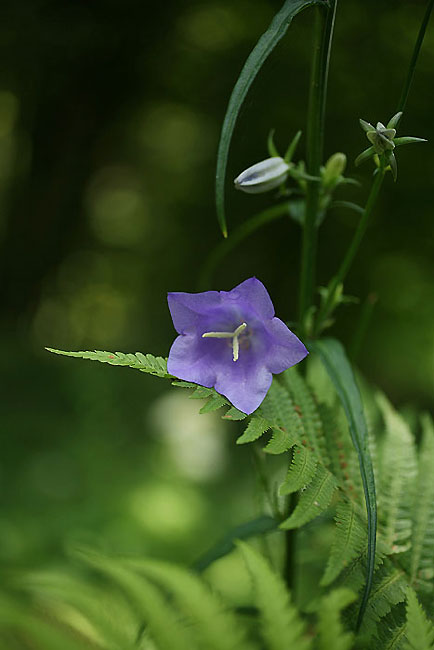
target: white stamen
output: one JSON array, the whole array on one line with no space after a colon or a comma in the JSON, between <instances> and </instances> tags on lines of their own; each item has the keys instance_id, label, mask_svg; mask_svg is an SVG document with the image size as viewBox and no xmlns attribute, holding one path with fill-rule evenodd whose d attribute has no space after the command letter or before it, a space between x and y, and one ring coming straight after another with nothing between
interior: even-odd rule
<instances>
[{"instance_id":1,"label":"white stamen","mask_svg":"<svg viewBox=\"0 0 434 650\"><path fill-rule=\"evenodd\" d=\"M238 337L244 330L248 325L244 322L236 328L233 332L206 332L202 334L202 338L232 338L233 356L233 361L236 362L239 357L239 342Z\"/></svg>"}]
</instances>

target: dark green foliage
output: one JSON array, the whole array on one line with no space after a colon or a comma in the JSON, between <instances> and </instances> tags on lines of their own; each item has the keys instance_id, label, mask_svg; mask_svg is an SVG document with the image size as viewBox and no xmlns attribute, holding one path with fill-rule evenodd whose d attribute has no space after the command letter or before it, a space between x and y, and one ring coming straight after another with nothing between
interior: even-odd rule
<instances>
[{"instance_id":1,"label":"dark green foliage","mask_svg":"<svg viewBox=\"0 0 434 650\"><path fill-rule=\"evenodd\" d=\"M171 382L176 386L193 389L190 398L207 400L200 411L205 413L226 407L223 419L239 421L244 430L237 444L256 443L264 436L263 452L285 459L289 467L276 491L282 496L299 492L295 507L284 517L263 517L235 529L196 565L202 570L234 549L237 539L264 534L273 530L299 528L314 521L321 514L334 511L333 540L324 561L321 582L324 595L309 608L317 613L314 637L306 634L307 622L291 601L283 582L256 551L243 543L241 548L251 575L255 594L253 603L259 612L264 648L273 650L287 647L348 650L352 648L432 650L432 627L409 585L421 594L422 602L433 612L434 605L430 603L434 573L433 545L434 541L434 433L431 419L426 414L422 419L422 437L419 449L406 422L384 397L364 386L364 394L377 439L365 428L361 436L356 394L350 395L349 380L344 384L337 365L335 387L344 392L343 409L328 387L325 396L315 394L295 367L275 378L269 392L257 411L249 417L228 404L227 400L214 390L178 380ZM86 559L121 586L138 618L149 619L140 640L143 648L181 648L223 650L238 647L248 650L258 647L253 627L240 618L198 578L179 568L142 560L120 563L108 558L97 560L90 556ZM371 449L378 486L380 517L372 585L359 635L354 637L358 605L366 587L368 539L364 486L360 477L359 462ZM70 354L117 365L125 365L167 378L164 360L147 355L126 355L96 352ZM110 648L109 638L122 638L117 629L110 630L109 618L95 611L82 588L80 598L72 597L78 591L70 589L70 604L95 619L92 624ZM356 446L351 443L345 409L355 438ZM346 625L342 624L339 613L344 608ZM218 639L216 629L226 630Z\"/></svg>"}]
</instances>

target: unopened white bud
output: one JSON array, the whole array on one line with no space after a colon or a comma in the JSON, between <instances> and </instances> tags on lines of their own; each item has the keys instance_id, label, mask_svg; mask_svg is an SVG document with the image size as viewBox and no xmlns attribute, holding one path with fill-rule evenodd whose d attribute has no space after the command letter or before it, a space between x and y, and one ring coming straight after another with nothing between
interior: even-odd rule
<instances>
[{"instance_id":1,"label":"unopened white bud","mask_svg":"<svg viewBox=\"0 0 434 650\"><path fill-rule=\"evenodd\" d=\"M234 181L235 188L251 194L266 192L273 189L284 183L288 175L289 165L280 157L275 156L267 159L255 164L242 172Z\"/></svg>"}]
</instances>

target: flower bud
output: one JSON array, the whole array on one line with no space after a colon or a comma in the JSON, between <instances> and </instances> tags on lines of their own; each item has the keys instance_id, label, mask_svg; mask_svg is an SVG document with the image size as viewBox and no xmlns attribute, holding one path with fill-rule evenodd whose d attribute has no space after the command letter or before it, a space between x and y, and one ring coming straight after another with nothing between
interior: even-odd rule
<instances>
[{"instance_id":1,"label":"flower bud","mask_svg":"<svg viewBox=\"0 0 434 650\"><path fill-rule=\"evenodd\" d=\"M327 161L324 168L323 172L322 177L323 186L327 188L331 187L333 188L337 183L345 170L346 164L346 157L344 153L338 152L330 157Z\"/></svg>"},{"instance_id":2,"label":"flower bud","mask_svg":"<svg viewBox=\"0 0 434 650\"><path fill-rule=\"evenodd\" d=\"M262 161L246 169L234 180L235 188L253 194L265 192L273 189L284 183L288 175L289 165L280 157L275 156Z\"/></svg>"}]
</instances>

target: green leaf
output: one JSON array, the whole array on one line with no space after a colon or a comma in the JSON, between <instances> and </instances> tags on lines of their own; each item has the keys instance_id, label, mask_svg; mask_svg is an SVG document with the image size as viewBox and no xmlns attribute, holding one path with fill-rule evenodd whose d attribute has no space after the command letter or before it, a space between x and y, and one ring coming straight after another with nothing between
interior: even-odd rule
<instances>
[{"instance_id":1,"label":"green leaf","mask_svg":"<svg viewBox=\"0 0 434 650\"><path fill-rule=\"evenodd\" d=\"M270 157L280 157L280 155L275 145L274 141L274 137L275 129L271 129L268 136L267 141L267 146Z\"/></svg>"},{"instance_id":2,"label":"green leaf","mask_svg":"<svg viewBox=\"0 0 434 650\"><path fill-rule=\"evenodd\" d=\"M180 616L171 603L168 602L159 589L122 562L113 557L107 557L84 551L77 553L83 560L101 572L122 589L133 605L140 621L144 621L158 647L169 648L175 650L199 650L199 646L195 642L190 628L182 621Z\"/></svg>"},{"instance_id":3,"label":"green leaf","mask_svg":"<svg viewBox=\"0 0 434 650\"><path fill-rule=\"evenodd\" d=\"M393 408L384 395L378 393L377 401L385 423L385 430L380 451L379 484L379 511L381 515L379 524L382 536L389 549L389 553L398 553L409 549L412 530L412 515L414 508L415 482L417 471L415 445L411 431L402 417Z\"/></svg>"},{"instance_id":4,"label":"green leaf","mask_svg":"<svg viewBox=\"0 0 434 650\"><path fill-rule=\"evenodd\" d=\"M285 152L284 159L288 164L291 162L298 144L302 134L302 130L298 130L288 147L287 151Z\"/></svg>"},{"instance_id":5,"label":"green leaf","mask_svg":"<svg viewBox=\"0 0 434 650\"><path fill-rule=\"evenodd\" d=\"M311 482L301 493L297 504L294 510L288 518L281 524L281 528L286 529L298 528L312 520L329 507L334 492L337 487L336 480L330 472L319 463L315 474Z\"/></svg>"},{"instance_id":6,"label":"green leaf","mask_svg":"<svg viewBox=\"0 0 434 650\"><path fill-rule=\"evenodd\" d=\"M413 529L411 543L410 576L412 584L417 584L426 578L431 580L434 575L434 559L433 555L434 541L434 430L432 418L426 413L422 419L422 441L419 454L419 461L418 474L415 492L417 496L413 503L412 508Z\"/></svg>"},{"instance_id":7,"label":"green leaf","mask_svg":"<svg viewBox=\"0 0 434 650\"><path fill-rule=\"evenodd\" d=\"M399 137L394 139L393 141L396 147L397 146L406 145L408 144L422 142L427 142L427 140L423 138L414 137L408 136L402 136L404 137Z\"/></svg>"},{"instance_id":8,"label":"green leaf","mask_svg":"<svg viewBox=\"0 0 434 650\"><path fill-rule=\"evenodd\" d=\"M309 650L312 642L304 635L305 631L304 626L295 607L290 600L290 596L282 579L270 567L263 556L245 543L238 542L253 582L255 604L259 610L260 614L261 632L265 642L267 650L288 650L292 648L299 650Z\"/></svg>"},{"instance_id":9,"label":"green leaf","mask_svg":"<svg viewBox=\"0 0 434 650\"><path fill-rule=\"evenodd\" d=\"M279 491L281 495L286 495L297 491L306 485L309 484L313 477L317 466L317 460L312 452L305 447L297 445L293 451L293 457L286 477L284 481L281 485Z\"/></svg>"},{"instance_id":10,"label":"green leaf","mask_svg":"<svg viewBox=\"0 0 434 650\"><path fill-rule=\"evenodd\" d=\"M318 609L318 642L317 646L318 650L350 650L353 646L354 634L345 630L342 624L340 615L341 611L350 605L357 597L355 593L345 588L341 588L333 591L322 598L321 603Z\"/></svg>"},{"instance_id":11,"label":"green leaf","mask_svg":"<svg viewBox=\"0 0 434 650\"><path fill-rule=\"evenodd\" d=\"M200 409L199 413L203 414L217 410L223 406L228 405L228 400L223 396L217 394L211 396L208 400L206 404Z\"/></svg>"},{"instance_id":12,"label":"green leaf","mask_svg":"<svg viewBox=\"0 0 434 650\"><path fill-rule=\"evenodd\" d=\"M250 54L237 80L231 95L222 127L217 158L216 181L216 204L218 221L224 237L227 237L227 231L224 202L224 195L227 163L230 145L237 118L248 91L256 76L275 47L285 34L294 16L307 7L318 2L318 0L286 0L280 10L274 17L267 31L263 34Z\"/></svg>"},{"instance_id":13,"label":"green leaf","mask_svg":"<svg viewBox=\"0 0 434 650\"><path fill-rule=\"evenodd\" d=\"M228 554L234 550L236 541L241 539L245 539L270 532L277 531L279 523L276 519L266 515L260 517L235 527L230 531L213 547L196 561L192 567L197 571L202 572L207 568L215 561Z\"/></svg>"},{"instance_id":14,"label":"green leaf","mask_svg":"<svg viewBox=\"0 0 434 650\"><path fill-rule=\"evenodd\" d=\"M174 596L177 607L187 617L199 641L200 647L209 650L251 650L251 645L246 642L246 632L241 623L241 619L235 617L234 613L228 609L217 595L211 591L205 582L185 569L172 564L167 564L162 562L145 560L134 560L127 562L130 566L144 574L167 590Z\"/></svg>"},{"instance_id":15,"label":"green leaf","mask_svg":"<svg viewBox=\"0 0 434 650\"><path fill-rule=\"evenodd\" d=\"M237 439L236 444L243 444L253 442L259 438L267 431L271 428L271 424L260 416L253 416L243 434Z\"/></svg>"},{"instance_id":16,"label":"green leaf","mask_svg":"<svg viewBox=\"0 0 434 650\"><path fill-rule=\"evenodd\" d=\"M344 348L337 340L329 338L317 341L310 345L310 349L318 353L337 391L346 415L352 440L358 456L364 490L368 523L368 550L366 582L356 627L360 627L371 590L375 559L377 519L377 510L374 473L369 449L367 429L361 396L350 364L346 356Z\"/></svg>"},{"instance_id":17,"label":"green leaf","mask_svg":"<svg viewBox=\"0 0 434 650\"><path fill-rule=\"evenodd\" d=\"M433 650L434 646L434 627L432 622L428 620L426 615L419 602L413 590L409 587L407 595L407 620L406 633L407 643L404 650Z\"/></svg>"},{"instance_id":18,"label":"green leaf","mask_svg":"<svg viewBox=\"0 0 434 650\"><path fill-rule=\"evenodd\" d=\"M278 427L291 434L295 442L302 445L301 438L304 432L300 416L297 412L295 406L287 389L279 383L279 380L275 377L267 394L259 409L260 415L269 422L273 426Z\"/></svg>"},{"instance_id":19,"label":"green leaf","mask_svg":"<svg viewBox=\"0 0 434 650\"><path fill-rule=\"evenodd\" d=\"M52 349L47 347L46 350L55 354L101 362L119 366L127 366L158 377L167 378L173 378L167 371L167 359L160 357L156 357L150 354L144 354L140 352L134 353L109 352L105 351L84 351L74 352Z\"/></svg>"},{"instance_id":20,"label":"green leaf","mask_svg":"<svg viewBox=\"0 0 434 650\"><path fill-rule=\"evenodd\" d=\"M221 417L224 419L238 421L246 419L248 416L247 414L239 410L234 407L232 407L226 412L227 413Z\"/></svg>"},{"instance_id":21,"label":"green leaf","mask_svg":"<svg viewBox=\"0 0 434 650\"><path fill-rule=\"evenodd\" d=\"M296 442L296 438L289 432L281 429L277 427L273 427L272 431L272 435L270 440L264 448L264 452L271 454L278 455L284 453L293 447Z\"/></svg>"},{"instance_id":22,"label":"green leaf","mask_svg":"<svg viewBox=\"0 0 434 650\"><path fill-rule=\"evenodd\" d=\"M290 393L294 403L294 408L299 416L303 429L305 437L310 448L314 453L325 465L329 464L323 434L322 425L315 400L311 391L306 382L296 367L292 367L284 372L281 376L284 384Z\"/></svg>"},{"instance_id":23,"label":"green leaf","mask_svg":"<svg viewBox=\"0 0 434 650\"><path fill-rule=\"evenodd\" d=\"M370 147L366 149L357 156L355 160L355 166L358 166L370 158L375 154L375 151L373 146Z\"/></svg>"},{"instance_id":24,"label":"green leaf","mask_svg":"<svg viewBox=\"0 0 434 650\"><path fill-rule=\"evenodd\" d=\"M351 501L341 501L338 505L335 519L336 525L335 530L335 534L325 572L320 584L323 586L327 586L337 578L341 572L355 557L359 556L366 545L367 541L366 529L356 508L355 504Z\"/></svg>"},{"instance_id":25,"label":"green leaf","mask_svg":"<svg viewBox=\"0 0 434 650\"><path fill-rule=\"evenodd\" d=\"M407 587L407 578L402 568L395 568L390 561L386 560L384 565L376 572L372 590L370 596L366 610L362 628L362 632L366 632L371 635L377 632L377 628L376 623L390 612L395 605L404 601Z\"/></svg>"}]
</instances>

